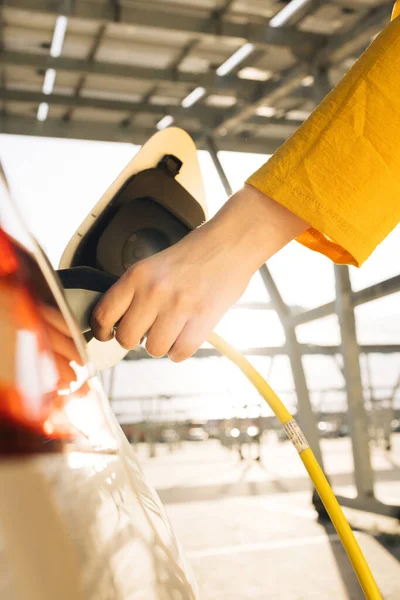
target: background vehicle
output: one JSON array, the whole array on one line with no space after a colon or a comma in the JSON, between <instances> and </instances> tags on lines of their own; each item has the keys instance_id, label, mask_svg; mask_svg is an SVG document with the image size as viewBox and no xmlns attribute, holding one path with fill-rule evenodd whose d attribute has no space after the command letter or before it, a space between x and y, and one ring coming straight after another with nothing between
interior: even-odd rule
<instances>
[{"instance_id":1,"label":"background vehicle","mask_svg":"<svg viewBox=\"0 0 400 600\"><path fill-rule=\"evenodd\" d=\"M187 436L187 440L190 441L205 441L207 440L209 436L207 432L201 427L191 427L188 431Z\"/></svg>"},{"instance_id":2,"label":"background vehicle","mask_svg":"<svg viewBox=\"0 0 400 600\"><path fill-rule=\"evenodd\" d=\"M144 481L141 469L129 444L116 421L93 368L87 363L85 343L76 326L54 272L42 251L23 226L10 199L5 182L2 178L0 184L0 505L0 597L9 600L53 600L192 599L196 596L191 576L157 495Z\"/></svg>"},{"instance_id":3,"label":"background vehicle","mask_svg":"<svg viewBox=\"0 0 400 600\"><path fill-rule=\"evenodd\" d=\"M178 442L180 439L178 433L173 429L168 428L162 430L160 436L160 441L163 443L171 443Z\"/></svg>"}]
</instances>

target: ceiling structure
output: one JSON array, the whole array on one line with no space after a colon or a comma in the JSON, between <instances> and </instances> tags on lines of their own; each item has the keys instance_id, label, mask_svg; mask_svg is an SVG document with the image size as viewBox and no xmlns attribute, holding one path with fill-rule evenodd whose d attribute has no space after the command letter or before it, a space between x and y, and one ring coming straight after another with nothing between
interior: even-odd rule
<instances>
[{"instance_id":1,"label":"ceiling structure","mask_svg":"<svg viewBox=\"0 0 400 600\"><path fill-rule=\"evenodd\" d=\"M293 0L289 2L272 0L0 0L0 133L143 143L159 128L173 122L190 132L200 147L212 135L218 149L270 153L294 132L325 94L343 75L389 19L393 0ZM293 15L281 24L283 9L290 5ZM243 59L234 66L226 62L232 56Z\"/></svg>"},{"instance_id":2,"label":"ceiling structure","mask_svg":"<svg viewBox=\"0 0 400 600\"><path fill-rule=\"evenodd\" d=\"M157 129L174 123L190 131L198 146L208 148L228 193L229 183L218 165L217 149L270 154L303 122L318 103L352 65L390 19L392 0L115 0L0 0L0 133L144 143ZM336 301L308 311L294 311L284 301L266 265L261 266L260 275L284 331L285 345L279 348L248 348L246 353L259 360L270 355L268 380L271 376L273 358L286 360L287 376L293 396L306 438L323 469L316 415L312 409L313 394L341 394L346 398L352 442L357 498L341 498L341 504L390 516L398 515L398 508L374 500L373 475L369 455L369 423L364 401L366 389L371 402L382 401L382 406L393 406L400 389L400 379L388 355L400 352L399 344L358 345L354 307L400 291L400 275L353 293L348 267L335 267ZM186 381L195 385L194 392L176 387L178 379L164 359L147 367L146 361L124 362L109 373L109 401L115 397L116 372L129 371L129 390L134 381L137 396L117 397L114 408L123 423L152 419L153 400L173 400L176 405L174 420L181 420L186 413L185 399L197 400L197 407L204 411L204 393L208 394L213 411L225 394L232 410L250 396L247 389L244 394L229 370L224 377L212 375L213 350L203 347L197 354L210 369L204 377L187 373ZM298 342L296 326L333 314L337 314L341 346L317 346ZM333 359L342 379L330 386L320 363L313 363L313 374L323 378L323 387L314 386L305 368L309 354ZM365 378L360 371L360 354L384 356L374 369L367 359ZM374 385L372 373L381 373L389 366L391 380L387 388L388 377L385 371L385 387ZM141 351L129 354L132 361L146 357ZM232 406L232 395L237 394L238 401ZM185 368L190 369L194 362L186 361ZM136 365L141 375L134 379ZM161 406L154 415L160 420ZM153 384L163 386L157 393Z\"/></svg>"}]
</instances>

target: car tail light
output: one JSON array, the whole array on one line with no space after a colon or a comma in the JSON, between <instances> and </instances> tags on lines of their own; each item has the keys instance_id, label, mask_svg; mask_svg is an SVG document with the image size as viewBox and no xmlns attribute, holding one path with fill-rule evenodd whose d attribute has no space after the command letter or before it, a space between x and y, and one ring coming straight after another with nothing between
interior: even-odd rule
<instances>
[{"instance_id":1,"label":"car tail light","mask_svg":"<svg viewBox=\"0 0 400 600\"><path fill-rule=\"evenodd\" d=\"M70 329L67 325L35 257L16 242L0 227L0 456L41 452L56 452L62 450L67 443L73 442L74 449L114 452L116 448L116 440L112 430L102 391L88 366L83 364Z\"/></svg>"},{"instance_id":2,"label":"car tail light","mask_svg":"<svg viewBox=\"0 0 400 600\"><path fill-rule=\"evenodd\" d=\"M23 250L0 228L0 330L1 334L0 355L0 454L21 453L33 451L55 451L61 448L63 440L72 438L76 433L66 419L53 417L62 409L63 398L59 394L59 376L57 364L45 324L41 316L39 302L33 290Z\"/></svg>"},{"instance_id":3,"label":"car tail light","mask_svg":"<svg viewBox=\"0 0 400 600\"><path fill-rule=\"evenodd\" d=\"M11 274L16 272L18 266L18 262L16 257L12 245L9 240L5 233L0 228L0 276L3 277Z\"/></svg>"}]
</instances>

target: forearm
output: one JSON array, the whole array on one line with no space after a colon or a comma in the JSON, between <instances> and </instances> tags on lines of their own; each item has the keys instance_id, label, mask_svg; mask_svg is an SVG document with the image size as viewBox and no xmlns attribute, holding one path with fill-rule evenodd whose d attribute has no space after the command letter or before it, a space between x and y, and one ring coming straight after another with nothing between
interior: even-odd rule
<instances>
[{"instance_id":1,"label":"forearm","mask_svg":"<svg viewBox=\"0 0 400 600\"><path fill-rule=\"evenodd\" d=\"M209 222L198 231L207 237L209 246L218 248L220 253L228 253L232 264L240 265L252 273L289 242L294 239L308 228L308 224L289 210L250 185L245 185L242 189L235 193Z\"/></svg>"}]
</instances>

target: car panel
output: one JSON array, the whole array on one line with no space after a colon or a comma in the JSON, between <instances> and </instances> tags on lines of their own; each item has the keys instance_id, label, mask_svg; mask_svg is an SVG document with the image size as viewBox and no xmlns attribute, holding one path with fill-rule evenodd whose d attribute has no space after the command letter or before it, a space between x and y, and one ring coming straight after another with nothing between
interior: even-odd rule
<instances>
[{"instance_id":1,"label":"car panel","mask_svg":"<svg viewBox=\"0 0 400 600\"><path fill-rule=\"evenodd\" d=\"M34 396L39 407L44 397L51 409L45 420L30 420L9 430L0 429L5 449L35 431L42 427L38 443L18 446L18 452L0 452L0 565L7 565L7 571L0 567L0 589L7 600L95 600L166 600L170 599L195 600L196 594L192 576L157 495L147 484L135 454L116 420L92 366L87 360L84 341L68 308L54 272L43 253L22 225L3 185L0 191L0 225L18 250L21 285L28 295L31 319L29 328L25 321L13 322L14 312L7 316L3 305L3 326L9 319L10 335L7 351L14 349L14 361L8 373L0 373L0 378L14 380L18 369L24 376L24 386L17 382L23 399L21 411L25 415L27 406L24 402L31 392L29 385L35 373L36 361L28 372L28 364L32 357L32 339L40 338L40 351L59 374L58 348L48 324L54 324L55 312L45 313L48 307L57 311L57 332L63 331L69 350L64 358L69 359L71 350L76 358L68 389L60 384L61 378L46 379L46 387ZM15 421L13 411L4 413L0 412L0 425ZM15 361L15 349L22 344L24 360ZM10 281L8 277L9 288L0 290L0 298L9 299ZM4 400L0 393L0 410Z\"/></svg>"}]
</instances>

